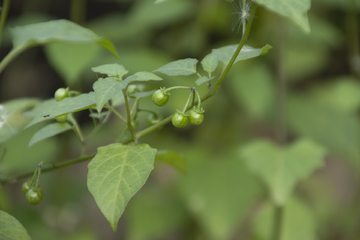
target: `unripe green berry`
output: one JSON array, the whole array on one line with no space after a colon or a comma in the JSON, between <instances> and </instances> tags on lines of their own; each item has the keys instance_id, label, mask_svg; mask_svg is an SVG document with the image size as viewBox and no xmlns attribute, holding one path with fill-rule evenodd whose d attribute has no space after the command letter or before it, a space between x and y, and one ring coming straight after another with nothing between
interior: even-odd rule
<instances>
[{"instance_id":1,"label":"unripe green berry","mask_svg":"<svg viewBox=\"0 0 360 240\"><path fill-rule=\"evenodd\" d=\"M63 88L59 88L55 93L54 98L55 96L56 101L60 101L70 96L69 95L69 94L67 89Z\"/></svg>"}]
</instances>

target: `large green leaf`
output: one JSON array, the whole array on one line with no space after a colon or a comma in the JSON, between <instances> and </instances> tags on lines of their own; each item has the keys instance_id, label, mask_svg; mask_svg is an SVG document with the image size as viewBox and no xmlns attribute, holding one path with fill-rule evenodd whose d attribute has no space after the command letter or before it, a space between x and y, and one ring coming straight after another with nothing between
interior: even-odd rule
<instances>
[{"instance_id":1,"label":"large green leaf","mask_svg":"<svg viewBox=\"0 0 360 240\"><path fill-rule=\"evenodd\" d=\"M0 210L0 239L3 240L31 240L31 239L26 230L17 219L5 212Z\"/></svg>"},{"instance_id":2,"label":"large green leaf","mask_svg":"<svg viewBox=\"0 0 360 240\"><path fill-rule=\"evenodd\" d=\"M106 64L91 68L92 71L98 73L105 74L110 77L115 77L121 80L124 75L128 73L124 66L116 63L112 64Z\"/></svg>"},{"instance_id":3,"label":"large green leaf","mask_svg":"<svg viewBox=\"0 0 360 240\"><path fill-rule=\"evenodd\" d=\"M359 148L360 140L359 136L360 128L360 122L356 112L351 112L343 107L339 108L340 103L336 106L325 103L324 100L318 101L306 95L304 96L290 97L288 101L288 118L291 129L296 133L304 137L309 138L324 146L332 153L345 157L350 160L359 167L359 159L360 153ZM336 96L333 95L332 102L336 101ZM352 93L348 91L349 97Z\"/></svg>"},{"instance_id":4,"label":"large green leaf","mask_svg":"<svg viewBox=\"0 0 360 240\"><path fill-rule=\"evenodd\" d=\"M316 226L316 219L312 209L311 209L305 204L297 198L292 197L284 207L283 215L283 219L280 238L277 240L314 240L318 239L317 235ZM255 221L253 221L255 232L257 238L255 239L264 240L271 239L275 210L274 206L268 203L260 209L258 216L256 216Z\"/></svg>"},{"instance_id":5,"label":"large green leaf","mask_svg":"<svg viewBox=\"0 0 360 240\"><path fill-rule=\"evenodd\" d=\"M294 188L299 181L307 177L316 169L322 166L324 160L325 150L318 145L308 140L303 139L298 141L286 148L281 148L269 141L263 140L259 140L249 144L241 149L241 155L244 159L251 170L261 178L262 178L269 188L272 199L279 205L284 205L291 194Z\"/></svg>"},{"instance_id":6,"label":"large green leaf","mask_svg":"<svg viewBox=\"0 0 360 240\"><path fill-rule=\"evenodd\" d=\"M47 22L32 24L20 27L16 27L11 29L10 30L12 36L13 44L13 48L9 54L4 58L0 65L0 71L2 71L7 64L16 56L23 51L29 48L34 46L41 45L52 42L64 42L75 43L94 42L109 50L111 52L116 56L118 56L117 52L111 42L104 38L98 36L90 30L80 26L70 21L66 20L55 20Z\"/></svg>"},{"instance_id":7,"label":"large green leaf","mask_svg":"<svg viewBox=\"0 0 360 240\"><path fill-rule=\"evenodd\" d=\"M29 147L38 142L45 139L56 135L63 132L70 130L73 127L66 123L61 123L57 122L48 125L41 129L37 132L34 135L31 139L28 146L30 146Z\"/></svg>"},{"instance_id":8,"label":"large green leaf","mask_svg":"<svg viewBox=\"0 0 360 240\"><path fill-rule=\"evenodd\" d=\"M88 180L87 184L89 190L94 197L97 204L104 215L109 222L113 230L116 231L117 223L123 212L128 202L145 183L149 175L153 168L155 156L157 150L152 148L146 144L142 144L134 146L127 146L119 143L115 143L102 147L98 148L98 152L94 158L89 164Z\"/></svg>"},{"instance_id":9,"label":"large green leaf","mask_svg":"<svg viewBox=\"0 0 360 240\"><path fill-rule=\"evenodd\" d=\"M307 13L311 6L311 0L256 0L256 2L277 13L290 18L297 24L306 32L309 33L310 31L310 27L307 15Z\"/></svg>"},{"instance_id":10,"label":"large green leaf","mask_svg":"<svg viewBox=\"0 0 360 240\"><path fill-rule=\"evenodd\" d=\"M93 107L95 107L96 100L94 91L89 93L84 94L74 97L69 97L62 100L58 102L54 99L47 100L43 102L37 106L31 111L24 116L33 117L35 118L25 127L27 128L37 123L53 119L58 116L64 114L76 112Z\"/></svg>"},{"instance_id":11,"label":"large green leaf","mask_svg":"<svg viewBox=\"0 0 360 240\"><path fill-rule=\"evenodd\" d=\"M187 162L188 174L181 178L180 187L184 197L185 202L191 214L195 217L196 221L208 237L204 239L223 240L231 239L235 233L242 221L246 221L246 217L249 213L252 206L261 195L261 190L259 182L256 179L247 169L242 161L239 161L237 155L233 153L224 152L219 156L209 153L205 153L195 149L186 154L189 158Z\"/></svg>"},{"instance_id":12,"label":"large green leaf","mask_svg":"<svg viewBox=\"0 0 360 240\"><path fill-rule=\"evenodd\" d=\"M67 86L72 86L81 80L81 74L90 67L90 65L94 60L98 56L100 48L97 44L93 43L80 43L76 44L60 42L57 42L46 45L45 50L47 57L52 65L59 74L65 81Z\"/></svg>"},{"instance_id":13,"label":"large green leaf","mask_svg":"<svg viewBox=\"0 0 360 240\"><path fill-rule=\"evenodd\" d=\"M245 60L247 59L256 57L267 53L272 47L269 45L264 46L263 48L258 48L258 49L245 45L241 50L239 54L234 63L234 64L238 62L238 61ZM239 45L228 45L230 46L225 46L217 49L213 49L211 54L213 54L217 55L219 61L223 63L226 66L230 61L236 50L238 46Z\"/></svg>"},{"instance_id":14,"label":"large green leaf","mask_svg":"<svg viewBox=\"0 0 360 240\"><path fill-rule=\"evenodd\" d=\"M190 58L184 59L183 59L171 62L153 71L156 72L160 72L166 74L170 76L175 76L182 75L186 76L191 75L196 73L196 65L198 61L197 59Z\"/></svg>"}]
</instances>

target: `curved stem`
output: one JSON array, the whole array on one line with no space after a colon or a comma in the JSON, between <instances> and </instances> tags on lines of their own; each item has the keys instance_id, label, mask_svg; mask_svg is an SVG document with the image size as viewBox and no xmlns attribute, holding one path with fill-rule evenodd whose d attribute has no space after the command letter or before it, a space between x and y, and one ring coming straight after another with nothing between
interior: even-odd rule
<instances>
[{"instance_id":1,"label":"curved stem","mask_svg":"<svg viewBox=\"0 0 360 240\"><path fill-rule=\"evenodd\" d=\"M74 159L63 162L59 164L55 164L52 166L47 167L42 169L42 173L48 172L53 170L58 169L71 165L82 162L92 159L95 155L96 154L90 154L92 155L87 155ZM12 178L9 178L0 180L0 185L6 184L9 183L15 183L17 180L29 177L33 175L33 173L32 171Z\"/></svg>"},{"instance_id":2,"label":"curved stem","mask_svg":"<svg viewBox=\"0 0 360 240\"><path fill-rule=\"evenodd\" d=\"M192 89L192 87L180 86L174 86L176 87L171 87L164 90L164 93L166 93L172 90L177 89Z\"/></svg>"},{"instance_id":3,"label":"curved stem","mask_svg":"<svg viewBox=\"0 0 360 240\"><path fill-rule=\"evenodd\" d=\"M135 139L135 143L137 140L136 133L132 125L131 124L131 116L129 104L127 96L125 89L122 90L125 101L126 110L127 114L127 124L130 131L132 135L133 139Z\"/></svg>"},{"instance_id":4,"label":"curved stem","mask_svg":"<svg viewBox=\"0 0 360 240\"><path fill-rule=\"evenodd\" d=\"M4 0L3 7L2 5L1 11L0 28L0 45L1 47L2 37L3 29L5 24L8 13L11 0Z\"/></svg>"},{"instance_id":5,"label":"curved stem","mask_svg":"<svg viewBox=\"0 0 360 240\"><path fill-rule=\"evenodd\" d=\"M281 229L283 217L283 206L276 206L275 209L274 213L273 230L271 240L280 240L281 238Z\"/></svg>"},{"instance_id":6,"label":"curved stem","mask_svg":"<svg viewBox=\"0 0 360 240\"><path fill-rule=\"evenodd\" d=\"M111 111L125 123L127 124L127 120L126 120L120 115L121 114L117 112L113 107L109 106L103 106L106 108L110 110Z\"/></svg>"},{"instance_id":7,"label":"curved stem","mask_svg":"<svg viewBox=\"0 0 360 240\"><path fill-rule=\"evenodd\" d=\"M185 113L189 107L191 100L191 99L193 95L194 90L195 92L195 88L193 88L192 87L191 92L185 105L182 111L183 114L185 114Z\"/></svg>"}]
</instances>

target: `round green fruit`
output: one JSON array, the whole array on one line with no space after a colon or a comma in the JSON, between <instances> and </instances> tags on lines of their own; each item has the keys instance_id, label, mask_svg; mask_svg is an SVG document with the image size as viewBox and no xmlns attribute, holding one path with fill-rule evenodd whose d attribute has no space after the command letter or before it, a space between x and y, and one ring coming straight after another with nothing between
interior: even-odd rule
<instances>
[{"instance_id":1,"label":"round green fruit","mask_svg":"<svg viewBox=\"0 0 360 240\"><path fill-rule=\"evenodd\" d=\"M32 184L31 180L27 180L29 181L24 182L22 186L22 192L26 194L30 189Z\"/></svg>"},{"instance_id":2,"label":"round green fruit","mask_svg":"<svg viewBox=\"0 0 360 240\"><path fill-rule=\"evenodd\" d=\"M58 122L62 123L67 121L67 114L63 114L63 115L58 116L55 118Z\"/></svg>"},{"instance_id":3,"label":"round green fruit","mask_svg":"<svg viewBox=\"0 0 360 240\"><path fill-rule=\"evenodd\" d=\"M127 97L128 95L129 97L134 98L133 96L130 96L135 93L140 92L139 88L137 87L139 86L133 85L129 85L127 88L126 95L127 93Z\"/></svg>"},{"instance_id":4,"label":"round green fruit","mask_svg":"<svg viewBox=\"0 0 360 240\"><path fill-rule=\"evenodd\" d=\"M169 98L169 94L165 92L163 91L165 90L160 89L156 91L155 91L153 95L152 96L152 100L154 103L155 104L159 106L163 106L168 102Z\"/></svg>"},{"instance_id":5,"label":"round green fruit","mask_svg":"<svg viewBox=\"0 0 360 240\"><path fill-rule=\"evenodd\" d=\"M43 197L43 195L41 189L39 188L37 189L31 188L27 191L26 195L26 199L29 204L34 205L39 204L41 201Z\"/></svg>"},{"instance_id":6,"label":"round green fruit","mask_svg":"<svg viewBox=\"0 0 360 240\"><path fill-rule=\"evenodd\" d=\"M203 122L204 118L204 117L203 113L198 111L194 109L192 109L191 111L190 109L189 115L189 119L191 124L194 125L199 125Z\"/></svg>"},{"instance_id":7,"label":"round green fruit","mask_svg":"<svg viewBox=\"0 0 360 240\"><path fill-rule=\"evenodd\" d=\"M172 123L174 126L178 128L182 128L186 126L188 122L188 116L185 114L178 112L174 114L172 118Z\"/></svg>"},{"instance_id":8,"label":"round green fruit","mask_svg":"<svg viewBox=\"0 0 360 240\"><path fill-rule=\"evenodd\" d=\"M54 98L55 96L56 101L60 101L70 96L69 95L69 94L67 89L63 88L59 88L55 93Z\"/></svg>"}]
</instances>

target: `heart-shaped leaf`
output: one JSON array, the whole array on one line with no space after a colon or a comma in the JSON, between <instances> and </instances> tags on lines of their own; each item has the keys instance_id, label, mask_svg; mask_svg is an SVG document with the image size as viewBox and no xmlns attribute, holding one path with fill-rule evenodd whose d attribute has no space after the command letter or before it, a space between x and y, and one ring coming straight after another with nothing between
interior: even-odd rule
<instances>
[{"instance_id":1,"label":"heart-shaped leaf","mask_svg":"<svg viewBox=\"0 0 360 240\"><path fill-rule=\"evenodd\" d=\"M113 230L116 231L117 223L123 212L128 202L145 183L149 175L153 168L155 156L157 150L152 148L146 144L141 144L134 146L127 146L119 143L115 143L102 147L98 148L98 152L92 161L88 165L89 170L87 186L89 190L94 197L97 204L104 215L109 222Z\"/></svg>"},{"instance_id":2,"label":"heart-shaped leaf","mask_svg":"<svg viewBox=\"0 0 360 240\"><path fill-rule=\"evenodd\" d=\"M208 71L209 76L211 76L211 73L214 72L218 65L218 61L219 61L217 54L216 54L212 52L204 57L204 58L201 62L203 68L207 73Z\"/></svg>"},{"instance_id":3,"label":"heart-shaped leaf","mask_svg":"<svg viewBox=\"0 0 360 240\"><path fill-rule=\"evenodd\" d=\"M284 205L291 194L293 189L299 181L307 177L316 169L322 166L324 160L325 150L316 144L308 140L302 139L286 148L281 148L269 141L262 140L254 142L241 149L241 155L245 160L250 169L265 181L270 190L271 195L276 204L280 205Z\"/></svg>"}]
</instances>

